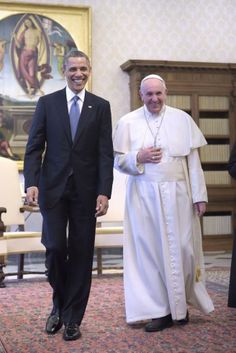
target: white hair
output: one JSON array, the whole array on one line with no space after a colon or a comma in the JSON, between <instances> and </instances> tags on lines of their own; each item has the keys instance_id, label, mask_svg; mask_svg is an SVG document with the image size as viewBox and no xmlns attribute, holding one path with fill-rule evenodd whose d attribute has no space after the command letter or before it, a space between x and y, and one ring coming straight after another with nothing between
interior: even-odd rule
<instances>
[{"instance_id":1,"label":"white hair","mask_svg":"<svg viewBox=\"0 0 236 353\"><path fill-rule=\"evenodd\" d=\"M157 79L162 82L163 85L166 90L166 85L164 79L160 76L156 74L151 74L147 76L142 79L140 86L140 90L142 90L143 86L143 83L148 79Z\"/></svg>"}]
</instances>

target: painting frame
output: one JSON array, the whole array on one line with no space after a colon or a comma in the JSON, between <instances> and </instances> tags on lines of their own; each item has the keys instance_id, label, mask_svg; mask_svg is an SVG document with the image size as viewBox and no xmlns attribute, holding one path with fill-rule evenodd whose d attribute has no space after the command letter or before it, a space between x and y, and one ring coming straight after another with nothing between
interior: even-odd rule
<instances>
[{"instance_id":1,"label":"painting frame","mask_svg":"<svg viewBox=\"0 0 236 353\"><path fill-rule=\"evenodd\" d=\"M91 7L89 6L58 5L46 4L35 4L20 2L13 2L9 3L8 0L2 0L0 3L0 24L7 19L17 16L19 17L28 15L32 17L37 16L41 18L50 19L52 23L60 24L71 37L77 48L87 54L91 58L92 41L91 36ZM29 102L25 104L23 101L16 107L8 103L1 107L3 112L6 113L6 120L8 116L14 117L13 123L18 125L23 124L19 117L28 117L32 116L38 99L35 94ZM25 135L20 132L14 140L15 144L21 146L19 150L23 153L27 139L27 134ZM17 161L19 170L23 170L23 157ZM1 78L4 88L4 82L7 78L3 75ZM91 90L91 78L88 83L88 89ZM0 43L4 43L7 41L0 37ZM12 53L8 54L8 56L12 61ZM51 81L53 83L53 75ZM2 98L0 91L0 99ZM7 52L10 52L9 47ZM17 152L17 147L14 148ZM0 60L1 58L1 51L0 53ZM31 97L26 99L30 100Z\"/></svg>"}]
</instances>

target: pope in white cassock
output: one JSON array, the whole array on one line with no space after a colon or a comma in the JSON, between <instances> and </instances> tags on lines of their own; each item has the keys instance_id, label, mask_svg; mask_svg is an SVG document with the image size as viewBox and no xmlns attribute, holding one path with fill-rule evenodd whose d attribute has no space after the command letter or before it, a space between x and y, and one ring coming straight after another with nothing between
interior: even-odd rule
<instances>
[{"instance_id":1,"label":"pope in white cassock","mask_svg":"<svg viewBox=\"0 0 236 353\"><path fill-rule=\"evenodd\" d=\"M124 228L124 282L126 317L127 323L149 320L145 327L146 332L159 331L176 324L185 324L189 322L188 304L192 305L207 314L214 310L213 304L206 290L204 279L204 269L199 216L203 215L206 209L207 194L204 176L199 157L198 148L206 144L205 138L191 117L183 111L166 105L166 86L164 81L159 75L148 75L141 81L140 94L144 106L126 115L119 120L114 131L115 168L129 175L127 183Z\"/></svg>"}]
</instances>

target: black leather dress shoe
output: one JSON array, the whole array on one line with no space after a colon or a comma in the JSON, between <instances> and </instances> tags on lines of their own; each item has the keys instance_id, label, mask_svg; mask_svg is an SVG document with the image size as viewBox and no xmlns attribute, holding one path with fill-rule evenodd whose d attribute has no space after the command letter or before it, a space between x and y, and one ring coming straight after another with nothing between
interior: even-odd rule
<instances>
[{"instance_id":1,"label":"black leather dress shoe","mask_svg":"<svg viewBox=\"0 0 236 353\"><path fill-rule=\"evenodd\" d=\"M150 322L145 325L145 331L147 332L151 332L160 331L164 329L172 326L173 324L172 318L170 313L169 315L168 315L164 317L154 319Z\"/></svg>"},{"instance_id":2,"label":"black leather dress shoe","mask_svg":"<svg viewBox=\"0 0 236 353\"><path fill-rule=\"evenodd\" d=\"M80 329L78 324L74 323L68 323L70 324L66 324L65 327L63 335L63 339L66 341L75 340L79 339L81 336L81 334Z\"/></svg>"},{"instance_id":3,"label":"black leather dress shoe","mask_svg":"<svg viewBox=\"0 0 236 353\"><path fill-rule=\"evenodd\" d=\"M185 318L180 320L176 320L175 323L177 325L186 325L189 321L189 313L188 310Z\"/></svg>"},{"instance_id":4,"label":"black leather dress shoe","mask_svg":"<svg viewBox=\"0 0 236 353\"><path fill-rule=\"evenodd\" d=\"M47 333L52 335L56 333L61 328L63 323L62 322L60 317L58 313L53 313L55 314L50 314L50 315L47 320L46 325L46 329L45 329Z\"/></svg>"}]
</instances>

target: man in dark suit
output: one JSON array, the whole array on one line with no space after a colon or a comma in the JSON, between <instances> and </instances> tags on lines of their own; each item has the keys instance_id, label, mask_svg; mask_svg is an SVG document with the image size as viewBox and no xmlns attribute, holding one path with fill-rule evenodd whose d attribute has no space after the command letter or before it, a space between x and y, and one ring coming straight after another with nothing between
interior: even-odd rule
<instances>
[{"instance_id":1,"label":"man in dark suit","mask_svg":"<svg viewBox=\"0 0 236 353\"><path fill-rule=\"evenodd\" d=\"M232 254L231 264L230 275L229 289L228 298L228 306L231 307L235 307L236 309L236 235L234 230L234 236ZM230 175L235 179L236 179L236 142L235 142L231 152L230 155L228 166L228 170Z\"/></svg>"},{"instance_id":2,"label":"man in dark suit","mask_svg":"<svg viewBox=\"0 0 236 353\"><path fill-rule=\"evenodd\" d=\"M43 217L43 229L42 242L46 248L46 264L49 282L53 290L53 307L46 324L46 333L55 334L65 324L63 336L64 340L75 340L81 336L80 326L86 307L90 291L94 245L96 217L106 214L108 207L108 200L111 194L113 175L113 157L111 115L109 102L86 91L85 86L89 78L91 70L89 58L82 51L71 51L64 59L63 69L67 84L66 88L41 97L37 104L26 149L24 164L25 185L27 202L32 205L38 203ZM75 133L70 122L71 117L79 120Z\"/></svg>"}]
</instances>

